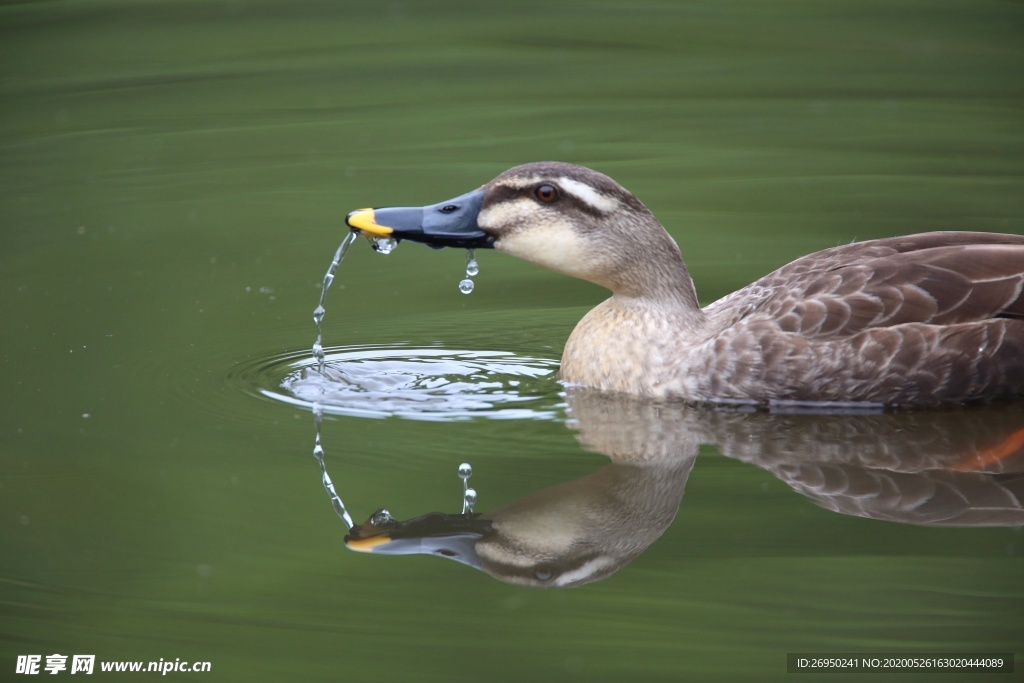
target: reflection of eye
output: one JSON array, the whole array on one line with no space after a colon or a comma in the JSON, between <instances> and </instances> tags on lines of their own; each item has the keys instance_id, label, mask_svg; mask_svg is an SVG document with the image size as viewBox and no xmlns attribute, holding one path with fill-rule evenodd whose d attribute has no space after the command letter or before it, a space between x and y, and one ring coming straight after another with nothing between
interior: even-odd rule
<instances>
[{"instance_id":1,"label":"reflection of eye","mask_svg":"<svg viewBox=\"0 0 1024 683\"><path fill-rule=\"evenodd\" d=\"M457 211L459 207L456 205L445 205L439 210L443 213L449 214Z\"/></svg>"},{"instance_id":2,"label":"reflection of eye","mask_svg":"<svg viewBox=\"0 0 1024 683\"><path fill-rule=\"evenodd\" d=\"M554 572L550 568L546 567L537 567L534 572L535 578L540 581L548 581L554 576Z\"/></svg>"},{"instance_id":3,"label":"reflection of eye","mask_svg":"<svg viewBox=\"0 0 1024 683\"><path fill-rule=\"evenodd\" d=\"M550 184L542 184L537 187L534 192L537 199L545 203L551 203L558 199L559 195L557 188Z\"/></svg>"}]
</instances>

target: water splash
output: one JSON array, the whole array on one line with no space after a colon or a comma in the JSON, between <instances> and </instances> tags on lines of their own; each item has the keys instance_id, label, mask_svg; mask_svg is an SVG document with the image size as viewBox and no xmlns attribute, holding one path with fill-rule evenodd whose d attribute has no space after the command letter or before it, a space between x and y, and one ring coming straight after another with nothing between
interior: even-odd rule
<instances>
[{"instance_id":1,"label":"water splash","mask_svg":"<svg viewBox=\"0 0 1024 683\"><path fill-rule=\"evenodd\" d=\"M325 452L322 445L321 436L322 408L318 405L314 405L313 410L315 429L315 442L313 450L313 454L320 466L322 475L322 484L330 499L335 511L345 524L347 529L351 530L354 525L353 521L340 497L337 493L334 485L327 471L324 456Z\"/></svg>"},{"instance_id":2,"label":"water splash","mask_svg":"<svg viewBox=\"0 0 1024 683\"><path fill-rule=\"evenodd\" d=\"M322 322L326 312L324 305L326 293L334 280L336 271L350 247L357 237L357 232L352 231L345 236L335 253L332 261L324 277L318 304L314 310L313 317L317 331L317 336L312 348L312 353L317 362L319 372L323 374L325 362L325 355L322 343Z\"/></svg>"},{"instance_id":3,"label":"water splash","mask_svg":"<svg viewBox=\"0 0 1024 683\"><path fill-rule=\"evenodd\" d=\"M459 291L464 294L469 294L473 291L475 284L471 278L477 276L479 272L479 265L475 258L475 249L467 249L465 273L465 279L461 280L459 284Z\"/></svg>"},{"instance_id":4,"label":"water splash","mask_svg":"<svg viewBox=\"0 0 1024 683\"><path fill-rule=\"evenodd\" d=\"M461 463L458 469L458 475L463 484L463 497L462 514L471 514L477 498L477 494L476 490L470 487L468 482L472 474L472 466L468 463Z\"/></svg>"},{"instance_id":5,"label":"water splash","mask_svg":"<svg viewBox=\"0 0 1024 683\"><path fill-rule=\"evenodd\" d=\"M562 420L564 402L559 394L560 386L554 381L559 365L557 358L535 357L500 351L480 351L434 347L418 348L396 345L326 348L325 370L321 373L308 352L283 354L267 363L258 362L240 366L239 370L246 384L265 397L309 410L314 403L320 405L325 414L367 418L400 417L404 419L438 421L459 421L476 419Z\"/></svg>"}]
</instances>

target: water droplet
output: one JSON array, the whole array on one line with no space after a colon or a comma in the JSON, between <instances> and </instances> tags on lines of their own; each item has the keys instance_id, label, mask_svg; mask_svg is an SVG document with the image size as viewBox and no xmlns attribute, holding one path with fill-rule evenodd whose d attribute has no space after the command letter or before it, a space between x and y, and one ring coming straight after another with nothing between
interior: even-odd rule
<instances>
[{"instance_id":1,"label":"water droplet","mask_svg":"<svg viewBox=\"0 0 1024 683\"><path fill-rule=\"evenodd\" d=\"M373 249L377 252L384 255L390 254L398 245L398 240L388 237L382 237L380 238L373 238Z\"/></svg>"},{"instance_id":2,"label":"water droplet","mask_svg":"<svg viewBox=\"0 0 1024 683\"><path fill-rule=\"evenodd\" d=\"M385 509L380 509L372 514L369 521L371 525L379 527L392 525L395 521L390 512Z\"/></svg>"},{"instance_id":3,"label":"water droplet","mask_svg":"<svg viewBox=\"0 0 1024 683\"><path fill-rule=\"evenodd\" d=\"M476 490L472 488L468 488L464 494L464 508L463 512L464 514L473 512L473 506L475 505L477 498L477 494Z\"/></svg>"},{"instance_id":4,"label":"water droplet","mask_svg":"<svg viewBox=\"0 0 1024 683\"><path fill-rule=\"evenodd\" d=\"M459 465L458 472L458 476L462 479L468 479L472 474L472 466L468 463L463 463Z\"/></svg>"},{"instance_id":5,"label":"water droplet","mask_svg":"<svg viewBox=\"0 0 1024 683\"><path fill-rule=\"evenodd\" d=\"M314 311L313 315L313 319L316 325L320 325L324 317L325 313L325 309L323 305L318 305Z\"/></svg>"},{"instance_id":6,"label":"water droplet","mask_svg":"<svg viewBox=\"0 0 1024 683\"><path fill-rule=\"evenodd\" d=\"M479 266L475 258L475 249L467 249L465 277L459 284L460 291L464 294L470 294L474 288L474 282L470 279L479 273Z\"/></svg>"}]
</instances>

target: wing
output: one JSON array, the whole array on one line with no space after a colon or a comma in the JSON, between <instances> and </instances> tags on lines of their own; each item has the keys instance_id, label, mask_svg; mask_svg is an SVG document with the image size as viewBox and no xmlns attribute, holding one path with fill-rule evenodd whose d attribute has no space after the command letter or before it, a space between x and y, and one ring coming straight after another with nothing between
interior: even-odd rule
<instances>
[{"instance_id":1,"label":"wing","mask_svg":"<svg viewBox=\"0 0 1024 683\"><path fill-rule=\"evenodd\" d=\"M772 321L780 330L811 339L846 338L868 329L890 327L910 323L949 325L1003 318L1024 319L1024 236L986 233L937 232L856 243L817 252L797 260L741 290L710 305L706 310L730 325L743 321Z\"/></svg>"},{"instance_id":2,"label":"wing","mask_svg":"<svg viewBox=\"0 0 1024 683\"><path fill-rule=\"evenodd\" d=\"M930 233L847 245L809 255L790 264L704 309L717 324L707 342L686 360L691 365L701 365L702 393L718 397L752 397L804 401L865 401L896 405L925 405L1024 396L1024 236L973 233Z\"/></svg>"}]
</instances>

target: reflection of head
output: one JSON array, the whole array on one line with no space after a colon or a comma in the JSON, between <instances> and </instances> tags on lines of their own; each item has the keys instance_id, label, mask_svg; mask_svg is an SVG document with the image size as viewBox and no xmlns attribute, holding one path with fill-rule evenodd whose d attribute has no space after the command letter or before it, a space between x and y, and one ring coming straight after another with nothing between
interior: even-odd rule
<instances>
[{"instance_id":1,"label":"reflection of head","mask_svg":"<svg viewBox=\"0 0 1024 683\"><path fill-rule=\"evenodd\" d=\"M385 510L378 510L365 523L353 526L345 540L347 546L355 551L397 555L414 554L437 555L475 567L480 568L475 548L477 541L493 531L491 522L474 514L453 514L431 513L405 522L396 520Z\"/></svg>"},{"instance_id":2,"label":"reflection of head","mask_svg":"<svg viewBox=\"0 0 1024 683\"><path fill-rule=\"evenodd\" d=\"M610 465L587 477L539 490L498 510L478 516L433 514L404 522L370 519L366 524L354 526L345 543L352 549L387 554L430 554L446 557L475 567L504 582L541 587L562 587L580 585L607 577L636 557L660 536L675 516L693 459L687 459L674 468Z\"/></svg>"}]
</instances>

